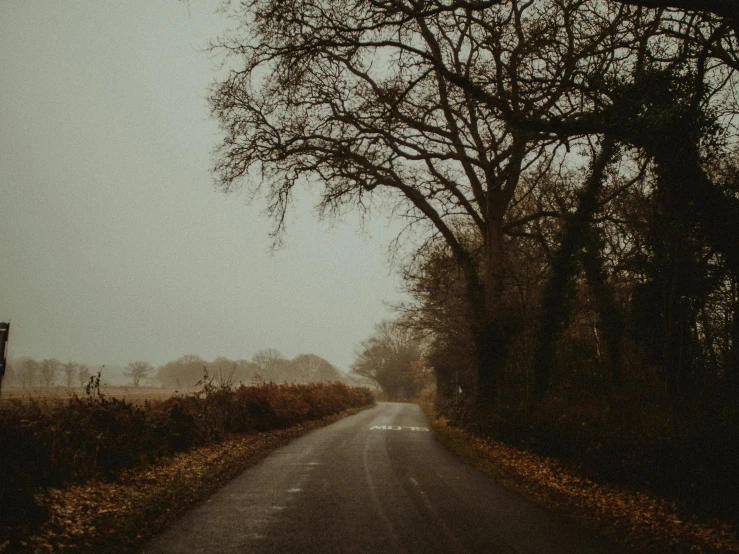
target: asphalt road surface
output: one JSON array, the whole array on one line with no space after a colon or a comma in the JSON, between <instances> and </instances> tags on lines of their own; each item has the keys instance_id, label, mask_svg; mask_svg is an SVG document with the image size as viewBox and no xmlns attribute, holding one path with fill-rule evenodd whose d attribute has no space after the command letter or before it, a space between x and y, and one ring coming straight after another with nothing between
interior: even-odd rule
<instances>
[{"instance_id":1,"label":"asphalt road surface","mask_svg":"<svg viewBox=\"0 0 739 554\"><path fill-rule=\"evenodd\" d=\"M144 548L145 553L231 552L250 553L501 553L614 553L623 551L537 507L480 472L462 463L436 441L420 408L414 404L381 403L374 407L312 432L278 450L219 490L211 498L188 512Z\"/></svg>"}]
</instances>

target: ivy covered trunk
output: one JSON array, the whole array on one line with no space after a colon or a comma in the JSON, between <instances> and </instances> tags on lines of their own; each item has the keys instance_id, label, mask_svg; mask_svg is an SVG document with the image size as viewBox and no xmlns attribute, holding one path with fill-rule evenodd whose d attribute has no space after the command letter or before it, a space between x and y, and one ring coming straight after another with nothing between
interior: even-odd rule
<instances>
[{"instance_id":1,"label":"ivy covered trunk","mask_svg":"<svg viewBox=\"0 0 739 554\"><path fill-rule=\"evenodd\" d=\"M502 200L494 197L496 210L488 209L487 232L484 243L484 264L482 268L483 280L483 299L479 300L477 320L475 331L475 346L478 359L477 400L478 408L484 411L495 404L498 387L506 365L508 350L508 340L503 323L502 303L504 287L504 237L502 227Z\"/></svg>"}]
</instances>

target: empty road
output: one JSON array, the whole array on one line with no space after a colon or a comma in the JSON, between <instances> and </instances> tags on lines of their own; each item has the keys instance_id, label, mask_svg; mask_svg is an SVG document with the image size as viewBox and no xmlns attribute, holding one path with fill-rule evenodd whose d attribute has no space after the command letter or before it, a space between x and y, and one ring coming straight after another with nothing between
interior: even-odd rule
<instances>
[{"instance_id":1,"label":"empty road","mask_svg":"<svg viewBox=\"0 0 739 554\"><path fill-rule=\"evenodd\" d=\"M314 431L278 450L215 493L210 499L190 511L144 547L147 554L200 552L291 553L457 553L614 553L622 551L536 506L471 467L465 465L436 442L418 405L381 402L378 406Z\"/></svg>"}]
</instances>

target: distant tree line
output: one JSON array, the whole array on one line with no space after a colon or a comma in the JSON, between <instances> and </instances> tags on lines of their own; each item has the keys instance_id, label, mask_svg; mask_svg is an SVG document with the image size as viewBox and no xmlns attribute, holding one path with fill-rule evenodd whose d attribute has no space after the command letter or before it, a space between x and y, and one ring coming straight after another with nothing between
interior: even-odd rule
<instances>
[{"instance_id":1,"label":"distant tree line","mask_svg":"<svg viewBox=\"0 0 739 554\"><path fill-rule=\"evenodd\" d=\"M233 385L272 382L305 384L319 382L347 382L347 377L328 361L314 354L301 354L290 360L274 349L266 349L258 352L249 360L231 360L220 356L210 362L196 355L187 355L157 367L145 361L132 361L122 370L130 385L137 387L145 383L165 387L185 390L194 386L206 376L218 385ZM51 358L39 361L29 357L22 357L11 361L8 365L4 385L27 388L40 387L80 387L86 385L95 371L85 364L74 362L64 362Z\"/></svg>"},{"instance_id":2,"label":"distant tree line","mask_svg":"<svg viewBox=\"0 0 739 554\"><path fill-rule=\"evenodd\" d=\"M87 364L70 361L64 363L55 358L48 358L39 361L30 357L20 357L9 361L4 383L8 385L26 388L40 387L64 386L69 388L83 386L88 382L91 376L91 368Z\"/></svg>"},{"instance_id":3,"label":"distant tree line","mask_svg":"<svg viewBox=\"0 0 739 554\"><path fill-rule=\"evenodd\" d=\"M279 383L306 383L345 381L345 376L328 361L314 354L300 354L291 360L286 358L276 349L265 349L254 354L251 359L230 360L224 357L218 357L209 363L198 355L186 355L174 361L164 364L158 368L156 380L164 387L182 389L192 387L202 380L206 373L217 385L232 385L270 382Z\"/></svg>"}]
</instances>

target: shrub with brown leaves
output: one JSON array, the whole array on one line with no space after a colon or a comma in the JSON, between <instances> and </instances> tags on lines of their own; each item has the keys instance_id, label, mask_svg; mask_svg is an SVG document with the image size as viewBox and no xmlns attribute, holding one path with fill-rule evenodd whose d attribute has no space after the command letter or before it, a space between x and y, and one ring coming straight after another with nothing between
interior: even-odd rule
<instances>
[{"instance_id":1,"label":"shrub with brown leaves","mask_svg":"<svg viewBox=\"0 0 739 554\"><path fill-rule=\"evenodd\" d=\"M36 504L36 495L46 488L72 482L83 482L93 478L113 479L123 470L141 466L159 458L190 449L195 446L219 441L226 434L255 432L289 427L304 421L316 419L375 402L368 390L351 388L341 383L302 385L277 385L272 383L256 386L241 386L235 389L213 386L206 376L201 391L195 394L145 402L141 405L93 393L89 388L87 398L74 397L65 403L48 401L11 401L0 406L0 544L12 528L33 527L45 519L45 508Z\"/></svg>"}]
</instances>

